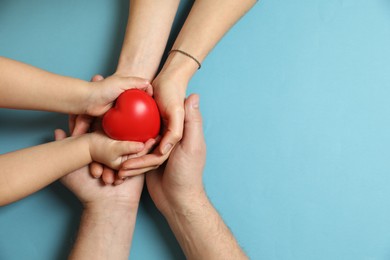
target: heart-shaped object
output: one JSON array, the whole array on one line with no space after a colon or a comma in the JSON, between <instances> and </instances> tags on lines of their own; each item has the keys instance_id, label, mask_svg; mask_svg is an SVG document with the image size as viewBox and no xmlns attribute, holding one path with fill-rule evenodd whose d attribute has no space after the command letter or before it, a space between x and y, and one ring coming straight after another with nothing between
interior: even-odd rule
<instances>
[{"instance_id":1,"label":"heart-shaped object","mask_svg":"<svg viewBox=\"0 0 390 260\"><path fill-rule=\"evenodd\" d=\"M137 89L130 89L121 94L116 101L115 106L106 112L103 118L102 125L106 134L113 139L130 141L145 142L152 138L156 138L160 130L160 114L155 100L144 91Z\"/></svg>"}]
</instances>

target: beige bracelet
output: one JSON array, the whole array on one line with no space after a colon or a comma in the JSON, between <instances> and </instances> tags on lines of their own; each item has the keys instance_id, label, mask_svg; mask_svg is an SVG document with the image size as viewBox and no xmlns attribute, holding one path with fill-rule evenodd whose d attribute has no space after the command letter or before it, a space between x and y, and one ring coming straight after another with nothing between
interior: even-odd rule
<instances>
[{"instance_id":1,"label":"beige bracelet","mask_svg":"<svg viewBox=\"0 0 390 260\"><path fill-rule=\"evenodd\" d=\"M201 63L193 56L188 53L178 49L172 49L172 50L168 52L168 56L173 52L178 52L192 59L196 62L198 66L198 71L201 67Z\"/></svg>"}]
</instances>

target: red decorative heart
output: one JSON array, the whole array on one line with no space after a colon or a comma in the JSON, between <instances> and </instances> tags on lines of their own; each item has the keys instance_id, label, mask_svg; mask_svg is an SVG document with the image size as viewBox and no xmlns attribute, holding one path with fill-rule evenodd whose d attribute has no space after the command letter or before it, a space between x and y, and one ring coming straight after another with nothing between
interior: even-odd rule
<instances>
[{"instance_id":1,"label":"red decorative heart","mask_svg":"<svg viewBox=\"0 0 390 260\"><path fill-rule=\"evenodd\" d=\"M111 138L118 140L122 140L144 142L152 138L156 138L160 130L160 114L155 100L144 91L137 89L130 89L120 95L117 100L114 107L107 111L103 118L102 125L105 132Z\"/></svg>"}]
</instances>

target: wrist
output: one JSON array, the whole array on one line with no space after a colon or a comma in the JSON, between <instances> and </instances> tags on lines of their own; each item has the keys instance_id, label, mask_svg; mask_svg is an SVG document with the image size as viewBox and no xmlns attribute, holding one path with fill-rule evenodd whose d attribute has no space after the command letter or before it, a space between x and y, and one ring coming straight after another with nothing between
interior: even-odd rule
<instances>
[{"instance_id":1,"label":"wrist","mask_svg":"<svg viewBox=\"0 0 390 260\"><path fill-rule=\"evenodd\" d=\"M93 91L93 86L90 85L93 83L86 81L81 81L78 86L77 89L79 94L79 98L74 102L76 108L78 109L72 114L77 114L79 115L84 114L88 114L89 106L91 105L90 102Z\"/></svg>"},{"instance_id":2,"label":"wrist","mask_svg":"<svg viewBox=\"0 0 390 260\"><path fill-rule=\"evenodd\" d=\"M90 214L101 216L109 216L114 215L121 216L125 215L127 216L132 215L137 213L139 203L139 199L136 203L135 201L130 202L127 200L122 200L117 198L115 199L111 199L101 200L97 201L83 202L84 210Z\"/></svg>"},{"instance_id":3,"label":"wrist","mask_svg":"<svg viewBox=\"0 0 390 260\"><path fill-rule=\"evenodd\" d=\"M144 61L144 57L137 55L134 57L129 57L124 55L119 58L117 69L114 74L123 77L137 77L141 78L146 79L151 82L153 79L156 73L158 68L155 64Z\"/></svg>"},{"instance_id":4,"label":"wrist","mask_svg":"<svg viewBox=\"0 0 390 260\"><path fill-rule=\"evenodd\" d=\"M180 199L168 203L167 207L161 209L162 214L168 219L175 219L179 217L184 217L191 216L195 215L202 210L206 206L211 204L204 190L202 190L197 192L193 192L190 194L184 196L180 196Z\"/></svg>"},{"instance_id":5,"label":"wrist","mask_svg":"<svg viewBox=\"0 0 390 260\"><path fill-rule=\"evenodd\" d=\"M160 74L166 74L170 75L175 78L179 81L185 82L189 82L192 77L196 72L198 69L198 65L195 61L188 57L178 52L171 52L167 58L161 71Z\"/></svg>"}]
</instances>

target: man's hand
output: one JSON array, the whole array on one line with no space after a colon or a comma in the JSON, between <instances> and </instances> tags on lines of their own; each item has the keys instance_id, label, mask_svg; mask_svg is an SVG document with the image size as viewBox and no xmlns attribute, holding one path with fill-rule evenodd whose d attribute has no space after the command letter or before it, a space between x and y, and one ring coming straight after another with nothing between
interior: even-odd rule
<instances>
[{"instance_id":1,"label":"man's hand","mask_svg":"<svg viewBox=\"0 0 390 260\"><path fill-rule=\"evenodd\" d=\"M199 110L199 97L196 95L192 95L185 101L185 110L184 135L182 141L177 144L173 150L165 166L147 174L146 179L148 190L154 202L159 210L164 213L170 210L176 209L187 206L193 200L198 198L204 191L202 180L202 175L206 157L206 147L203 134L201 116Z\"/></svg>"},{"instance_id":2,"label":"man's hand","mask_svg":"<svg viewBox=\"0 0 390 260\"><path fill-rule=\"evenodd\" d=\"M90 175L88 165L62 177L61 182L76 195L83 205L84 209L76 242L70 255L69 259L93 259L99 256L99 259L127 259L129 255L139 202L144 182L144 175L141 175L129 178L120 186L104 185L101 179L94 178ZM57 130L55 134L56 141L66 138L65 132Z\"/></svg>"},{"instance_id":3,"label":"man's hand","mask_svg":"<svg viewBox=\"0 0 390 260\"><path fill-rule=\"evenodd\" d=\"M246 255L241 249L234 237L206 196L202 181L202 174L205 163L206 151L206 147L202 127L202 121L199 109L199 99L197 95L192 95L185 101L185 114L183 138L174 148L166 164L157 170L146 174L146 179L147 187L152 199L157 207L165 217L188 259L247 259Z\"/></svg>"}]
</instances>

